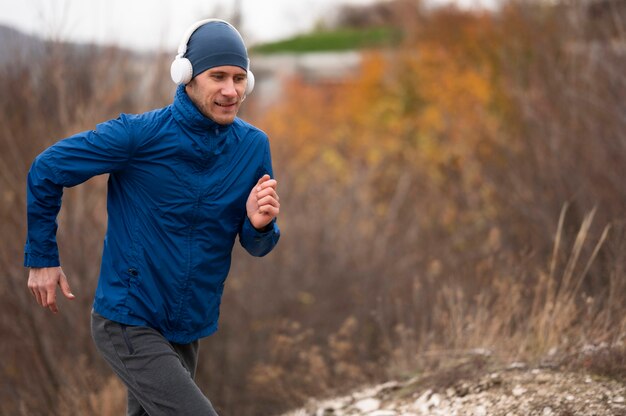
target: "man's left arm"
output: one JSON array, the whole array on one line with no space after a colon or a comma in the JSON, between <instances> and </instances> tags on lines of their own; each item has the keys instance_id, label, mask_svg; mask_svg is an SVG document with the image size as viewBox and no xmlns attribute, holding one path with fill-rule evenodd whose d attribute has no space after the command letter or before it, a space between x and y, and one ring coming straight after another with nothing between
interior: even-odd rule
<instances>
[{"instance_id":1,"label":"man's left arm","mask_svg":"<svg viewBox=\"0 0 626 416\"><path fill-rule=\"evenodd\" d=\"M241 244L251 255L260 257L265 255L271 251L277 243L280 236L280 231L276 223L276 219L280 211L279 197L277 191L277 181L271 178L269 174L265 174L259 179L257 183L251 191L247 200L246 207L247 215L240 236L240 240Z\"/></svg>"}]
</instances>

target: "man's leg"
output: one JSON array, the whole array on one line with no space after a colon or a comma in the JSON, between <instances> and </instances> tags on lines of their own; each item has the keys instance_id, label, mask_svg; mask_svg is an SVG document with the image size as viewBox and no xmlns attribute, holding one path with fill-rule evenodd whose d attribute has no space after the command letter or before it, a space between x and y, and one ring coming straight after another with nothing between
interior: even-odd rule
<instances>
[{"instance_id":1,"label":"man's leg","mask_svg":"<svg viewBox=\"0 0 626 416\"><path fill-rule=\"evenodd\" d=\"M178 355L183 365L190 373L192 378L194 380L197 364L199 344L197 341L189 344L180 344L170 343ZM128 392L127 409L127 416L149 416L147 414L139 402L129 390Z\"/></svg>"},{"instance_id":2,"label":"man's leg","mask_svg":"<svg viewBox=\"0 0 626 416\"><path fill-rule=\"evenodd\" d=\"M218 416L210 402L202 393L193 380L197 355L197 343L183 345L171 344L157 331L147 327L123 325L106 319L94 313L92 317L92 334L97 347L106 360L128 388L129 398L129 415L138 416L146 413L151 416L180 415L196 415Z\"/></svg>"},{"instance_id":3,"label":"man's leg","mask_svg":"<svg viewBox=\"0 0 626 416\"><path fill-rule=\"evenodd\" d=\"M127 390L127 416L149 416L145 411L139 402L129 390Z\"/></svg>"}]
</instances>

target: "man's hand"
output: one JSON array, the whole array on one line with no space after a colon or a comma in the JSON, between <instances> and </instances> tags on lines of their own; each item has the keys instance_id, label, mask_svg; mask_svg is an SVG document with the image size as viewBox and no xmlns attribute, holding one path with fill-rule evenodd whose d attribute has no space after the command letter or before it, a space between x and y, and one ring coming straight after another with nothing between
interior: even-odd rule
<instances>
[{"instance_id":1,"label":"man's hand","mask_svg":"<svg viewBox=\"0 0 626 416\"><path fill-rule=\"evenodd\" d=\"M271 222L274 218L278 216L280 207L278 195L276 191L277 184L276 180L272 179L267 174L262 177L251 191L246 204L247 214L250 221L254 228L261 230Z\"/></svg>"},{"instance_id":2,"label":"man's hand","mask_svg":"<svg viewBox=\"0 0 626 416\"><path fill-rule=\"evenodd\" d=\"M47 268L31 268L29 274L28 287L40 306L49 308L54 313L58 313L58 308L56 302L56 286L60 286L62 293L69 299L74 299L75 297L71 292L67 279L61 267L51 267Z\"/></svg>"}]
</instances>

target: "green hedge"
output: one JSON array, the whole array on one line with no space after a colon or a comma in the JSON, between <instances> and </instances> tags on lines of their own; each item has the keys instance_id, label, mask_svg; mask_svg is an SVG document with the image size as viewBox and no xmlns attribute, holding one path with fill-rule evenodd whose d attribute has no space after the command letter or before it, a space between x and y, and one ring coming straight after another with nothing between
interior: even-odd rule
<instances>
[{"instance_id":1,"label":"green hedge","mask_svg":"<svg viewBox=\"0 0 626 416\"><path fill-rule=\"evenodd\" d=\"M400 40L401 36L399 29L386 27L377 27L379 28L356 29L340 29L332 31L321 31L295 37L281 41L259 45L251 48L251 51L257 53L282 53L286 52L295 53L299 53L323 51L336 51L377 47L389 45L396 43Z\"/></svg>"}]
</instances>

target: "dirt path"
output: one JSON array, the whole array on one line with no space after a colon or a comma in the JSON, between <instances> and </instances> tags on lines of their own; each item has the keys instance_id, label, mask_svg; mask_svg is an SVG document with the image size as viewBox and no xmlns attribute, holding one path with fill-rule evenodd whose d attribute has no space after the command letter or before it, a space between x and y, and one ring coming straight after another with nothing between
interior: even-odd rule
<instances>
[{"instance_id":1,"label":"dirt path","mask_svg":"<svg viewBox=\"0 0 626 416\"><path fill-rule=\"evenodd\" d=\"M579 373L545 368L528 368L521 364L513 364L498 371L487 371L467 377L461 374L457 381L449 377L423 376L402 382L394 381L359 391L346 396L323 401L312 401L307 407L289 413L284 416L339 416L346 415L391 416L466 416L626 416L626 382Z\"/></svg>"}]
</instances>

